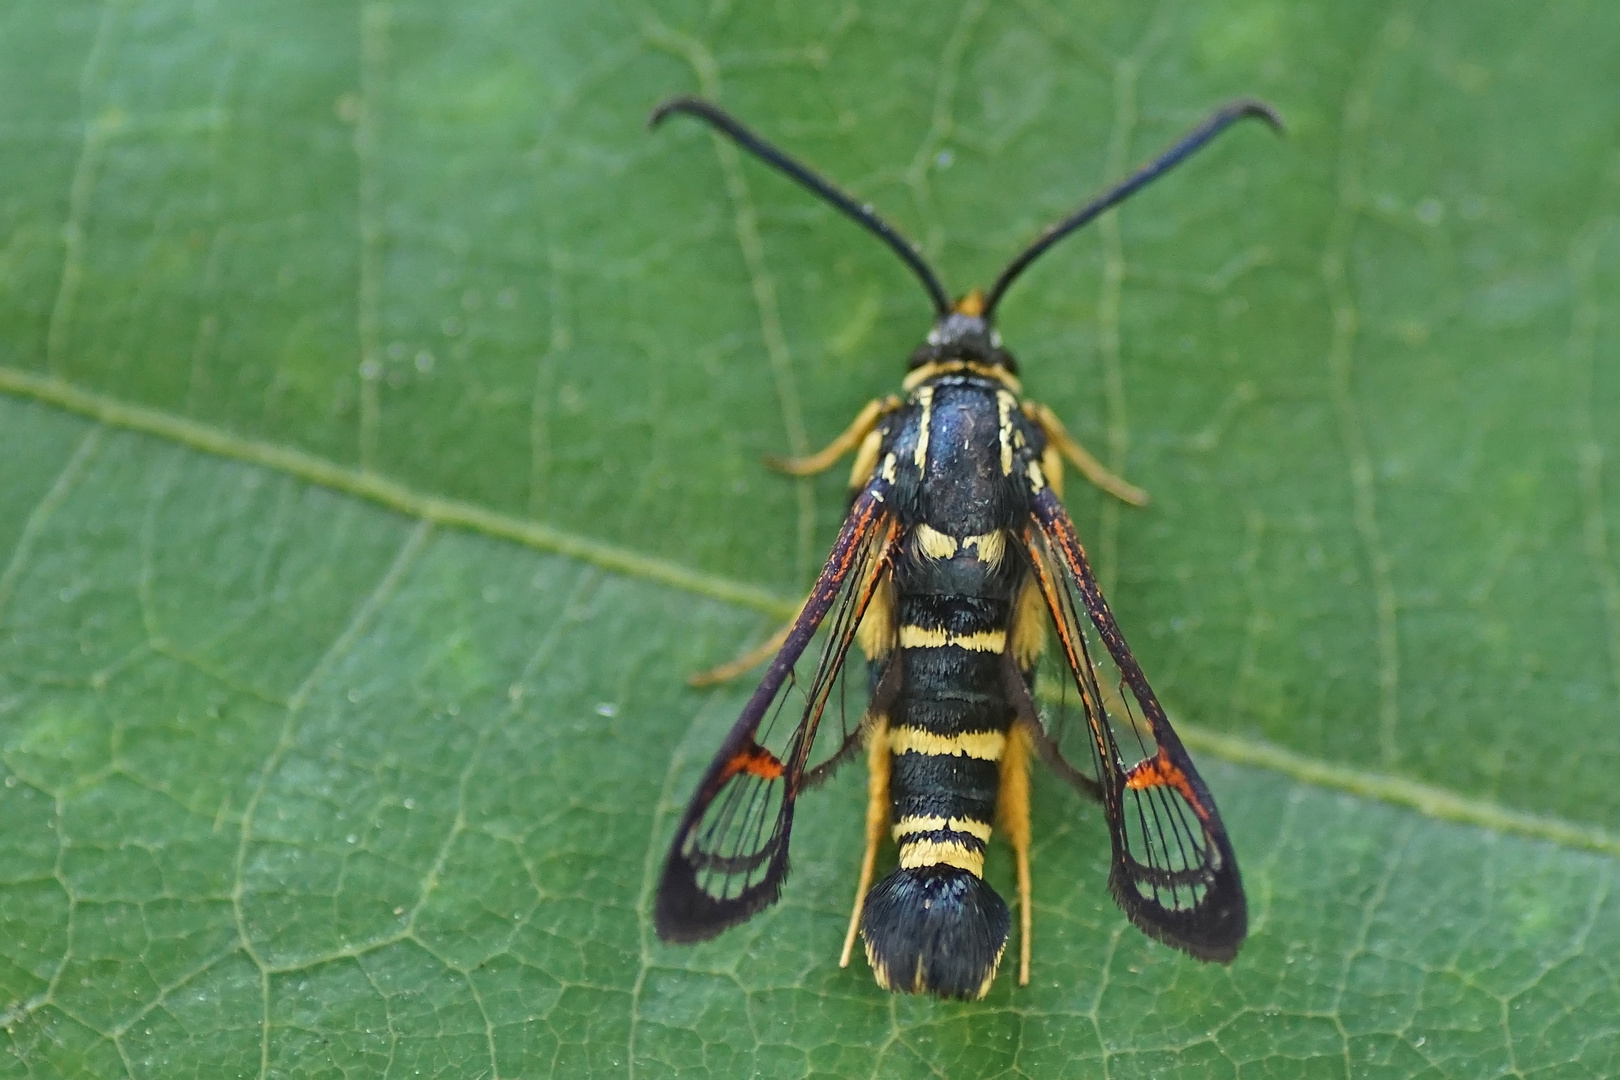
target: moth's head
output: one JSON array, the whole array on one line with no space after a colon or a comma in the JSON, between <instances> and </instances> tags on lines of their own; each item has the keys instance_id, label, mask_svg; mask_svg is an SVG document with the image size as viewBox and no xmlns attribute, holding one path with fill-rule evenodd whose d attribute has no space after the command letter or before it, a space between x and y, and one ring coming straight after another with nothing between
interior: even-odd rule
<instances>
[{"instance_id":1,"label":"moth's head","mask_svg":"<svg viewBox=\"0 0 1620 1080\"><path fill-rule=\"evenodd\" d=\"M1017 360L1002 347L999 333L994 328L986 311L984 293L975 288L958 300L952 308L936 320L924 343L912 353L908 368L914 369L933 363L959 360L1000 367L1010 374L1018 374Z\"/></svg>"}]
</instances>

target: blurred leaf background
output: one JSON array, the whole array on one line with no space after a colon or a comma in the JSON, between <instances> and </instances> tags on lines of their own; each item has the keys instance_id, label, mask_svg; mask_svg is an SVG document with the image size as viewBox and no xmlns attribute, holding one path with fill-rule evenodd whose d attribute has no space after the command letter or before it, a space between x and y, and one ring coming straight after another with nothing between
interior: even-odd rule
<instances>
[{"instance_id":1,"label":"blurred leaf background","mask_svg":"<svg viewBox=\"0 0 1620 1080\"><path fill-rule=\"evenodd\" d=\"M1610 4L1372 2L802 4L13 0L0 13L0 1076L1608 1076L1620 1071L1620 724L1620 607L1608 458L1620 442L1620 10ZM971 1006L892 998L835 961L860 844L857 769L805 801L784 903L709 946L670 949L650 934L648 890L675 814L749 688L688 691L682 676L760 638L795 603L837 526L841 478L784 481L759 459L828 440L867 399L893 390L928 309L904 267L830 211L685 121L645 134L651 104L692 90L713 96L894 218L959 290L984 282L1040 227L1238 93L1266 97L1290 122L1286 140L1244 128L1044 260L1007 300L1001 327L1034 395L1156 500L1137 512L1076 489L1069 501L1137 653L1198 754L1243 856L1254 934L1230 969L1201 967L1132 931L1105 895L1106 839L1095 811L1043 776L1037 784L1035 980Z\"/></svg>"}]
</instances>

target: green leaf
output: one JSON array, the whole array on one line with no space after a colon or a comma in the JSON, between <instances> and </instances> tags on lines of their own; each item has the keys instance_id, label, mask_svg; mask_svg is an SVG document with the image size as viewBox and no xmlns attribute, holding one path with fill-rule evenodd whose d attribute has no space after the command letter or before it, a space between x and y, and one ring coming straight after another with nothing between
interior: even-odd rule
<instances>
[{"instance_id":1,"label":"green leaf","mask_svg":"<svg viewBox=\"0 0 1620 1080\"><path fill-rule=\"evenodd\" d=\"M1620 591L1610 533L1620 299L1620 8L1570 5L1011 5L470 5L15 1L0 19L0 737L0 1074L21 1076L420 1075L1606 1076L1619 1072ZM658 944L647 917L650 886L676 814L749 687L689 691L683 677L757 639L797 601L837 524L841 477L794 483L766 473L758 458L822 443L899 378L928 310L904 267L826 208L682 120L645 134L651 103L694 89L714 96L897 220L959 290L984 281L1040 227L1238 93L1265 96L1289 119L1287 140L1243 128L1041 262L1008 298L1001 328L1031 392L1155 499L1139 512L1076 488L1068 499L1135 650L1196 751L1243 859L1254 933L1231 968L1201 966L1131 930L1105 893L1106 841L1097 813L1045 775L1035 785L1035 978L970 1006L891 997L836 960L858 857L862 779L853 768L804 801L784 902L747 925L697 949Z\"/></svg>"}]
</instances>

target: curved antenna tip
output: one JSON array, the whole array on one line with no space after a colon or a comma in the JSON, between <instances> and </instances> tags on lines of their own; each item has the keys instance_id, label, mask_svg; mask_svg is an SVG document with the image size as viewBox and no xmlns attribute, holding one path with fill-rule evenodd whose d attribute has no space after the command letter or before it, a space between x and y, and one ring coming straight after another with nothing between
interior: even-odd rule
<instances>
[{"instance_id":1,"label":"curved antenna tip","mask_svg":"<svg viewBox=\"0 0 1620 1080\"><path fill-rule=\"evenodd\" d=\"M1228 104L1222 111L1231 114L1234 118L1249 117L1260 119L1279 135L1287 135L1287 126L1280 113L1266 102L1253 98L1240 98Z\"/></svg>"},{"instance_id":2,"label":"curved antenna tip","mask_svg":"<svg viewBox=\"0 0 1620 1080\"><path fill-rule=\"evenodd\" d=\"M1281 115L1268 104L1253 98L1239 98L1219 107L1200 124L1155 158L1068 216L1049 227L1002 271L987 294L984 318L990 319L1010 286L1034 260L1064 237L1095 219L1188 158L1233 124L1245 118L1258 118L1280 134L1286 131Z\"/></svg>"},{"instance_id":3,"label":"curved antenna tip","mask_svg":"<svg viewBox=\"0 0 1620 1080\"><path fill-rule=\"evenodd\" d=\"M869 204L857 201L806 166L757 135L716 103L695 95L678 95L665 100L653 109L647 121L649 129L656 128L672 113L684 113L701 119L749 153L794 181L879 238L913 271L926 290L938 316L943 317L952 310L948 294L919 251L892 226L878 216Z\"/></svg>"},{"instance_id":4,"label":"curved antenna tip","mask_svg":"<svg viewBox=\"0 0 1620 1080\"><path fill-rule=\"evenodd\" d=\"M677 112L704 112L713 105L705 99L691 95L677 95L664 100L654 108L647 118L646 125L649 130L655 129L671 114Z\"/></svg>"}]
</instances>

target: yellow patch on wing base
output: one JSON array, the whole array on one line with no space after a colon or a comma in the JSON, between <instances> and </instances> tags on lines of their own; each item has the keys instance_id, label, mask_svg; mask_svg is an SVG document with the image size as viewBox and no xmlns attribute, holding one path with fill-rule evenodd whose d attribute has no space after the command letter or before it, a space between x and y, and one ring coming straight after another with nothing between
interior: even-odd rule
<instances>
[{"instance_id":1,"label":"yellow patch on wing base","mask_svg":"<svg viewBox=\"0 0 1620 1080\"><path fill-rule=\"evenodd\" d=\"M1027 475L1031 485L1032 491L1038 493L1047 485L1040 466L1037 462L1031 461L1027 467Z\"/></svg>"},{"instance_id":2,"label":"yellow patch on wing base","mask_svg":"<svg viewBox=\"0 0 1620 1080\"><path fill-rule=\"evenodd\" d=\"M1014 659L1020 669L1026 670L1032 667L1043 653L1046 642L1048 615L1044 597L1034 575L1029 573L1020 589L1014 606L1011 643Z\"/></svg>"},{"instance_id":3,"label":"yellow patch on wing base","mask_svg":"<svg viewBox=\"0 0 1620 1080\"><path fill-rule=\"evenodd\" d=\"M892 576L886 573L875 589L867 609L857 630L857 642L869 660L879 659L886 656L894 649L896 641L895 624L895 592Z\"/></svg>"},{"instance_id":4,"label":"yellow patch on wing base","mask_svg":"<svg viewBox=\"0 0 1620 1080\"><path fill-rule=\"evenodd\" d=\"M982 877L985 856L983 850L971 850L960 842L928 840L901 845L899 856L899 868L904 869L920 868L947 865L965 870L977 877Z\"/></svg>"},{"instance_id":5,"label":"yellow patch on wing base","mask_svg":"<svg viewBox=\"0 0 1620 1080\"><path fill-rule=\"evenodd\" d=\"M1001 630L984 631L966 635L953 635L942 629L926 629L912 624L899 628L899 645L904 648L935 648L954 646L973 651L998 653L1005 650L1006 634Z\"/></svg>"},{"instance_id":6,"label":"yellow patch on wing base","mask_svg":"<svg viewBox=\"0 0 1620 1080\"><path fill-rule=\"evenodd\" d=\"M998 731L975 732L953 735L943 735L910 726L898 726L889 728L889 746L892 753L914 752L931 756L963 756L981 760L998 761L1006 744L1006 735Z\"/></svg>"},{"instance_id":7,"label":"yellow patch on wing base","mask_svg":"<svg viewBox=\"0 0 1620 1080\"><path fill-rule=\"evenodd\" d=\"M969 819L956 818L909 816L900 820L892 829L893 837L897 842L907 835L924 832L952 831L974 836L982 842L988 842L992 832L992 826L987 823Z\"/></svg>"}]
</instances>

